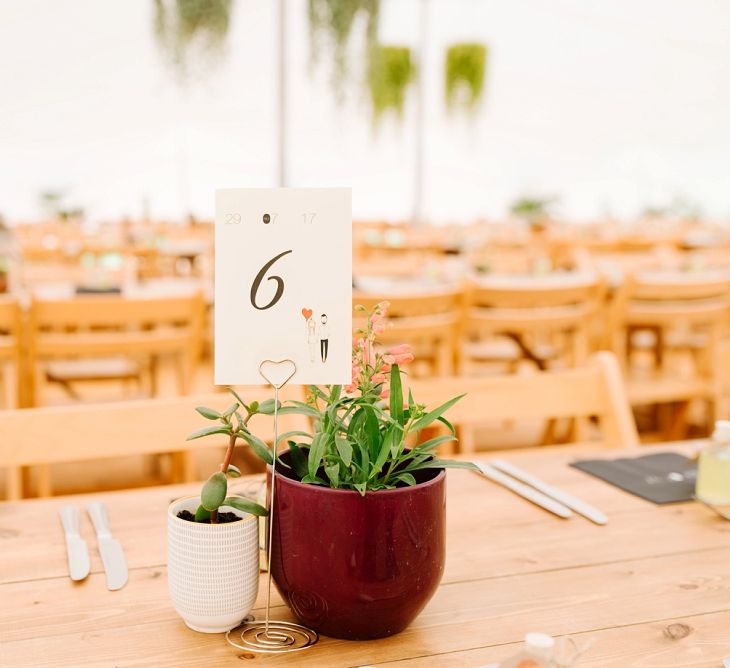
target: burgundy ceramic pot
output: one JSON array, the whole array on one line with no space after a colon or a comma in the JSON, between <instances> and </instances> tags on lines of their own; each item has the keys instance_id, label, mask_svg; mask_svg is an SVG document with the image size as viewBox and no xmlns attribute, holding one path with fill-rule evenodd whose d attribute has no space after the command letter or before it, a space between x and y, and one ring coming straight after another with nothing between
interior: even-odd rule
<instances>
[{"instance_id":1,"label":"burgundy ceramic pot","mask_svg":"<svg viewBox=\"0 0 730 668\"><path fill-rule=\"evenodd\" d=\"M302 623L327 636L345 639L374 639L398 633L411 623L434 594L443 574L445 557L445 470L426 470L416 486L367 493L362 497L358 491L332 489L303 483L289 477L292 472L279 466L277 470L272 558L272 574L277 587L293 612ZM287 463L288 452L281 457Z\"/></svg>"}]
</instances>

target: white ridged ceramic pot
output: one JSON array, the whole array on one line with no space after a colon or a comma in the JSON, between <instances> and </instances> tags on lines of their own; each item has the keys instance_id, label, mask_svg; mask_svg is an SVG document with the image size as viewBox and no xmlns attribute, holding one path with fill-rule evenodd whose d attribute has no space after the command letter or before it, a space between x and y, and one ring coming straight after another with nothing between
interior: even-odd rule
<instances>
[{"instance_id":1,"label":"white ridged ceramic pot","mask_svg":"<svg viewBox=\"0 0 730 668\"><path fill-rule=\"evenodd\" d=\"M194 514L200 503L200 497L187 497L175 501L168 508L168 586L174 608L192 630L207 633L221 633L234 628L247 616L254 604L258 592L259 572L259 541L258 520L256 516L225 506L221 510L235 513L244 519L237 522L210 525L182 520L176 516L181 510L187 510Z\"/></svg>"}]
</instances>

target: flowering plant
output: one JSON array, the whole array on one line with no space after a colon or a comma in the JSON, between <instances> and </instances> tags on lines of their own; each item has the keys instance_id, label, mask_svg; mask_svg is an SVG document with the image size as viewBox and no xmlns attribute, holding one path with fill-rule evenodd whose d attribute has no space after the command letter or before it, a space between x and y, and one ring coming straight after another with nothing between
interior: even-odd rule
<instances>
[{"instance_id":1,"label":"flowering plant","mask_svg":"<svg viewBox=\"0 0 730 668\"><path fill-rule=\"evenodd\" d=\"M368 490L392 489L401 486L416 485L418 472L427 469L450 467L477 469L469 462L439 459L434 452L441 443L455 440L454 428L443 414L464 395L458 396L431 410L416 402L409 391L407 405L404 401L400 369L414 360L412 348L405 343L380 353L375 347L376 336L384 331L388 302L381 302L369 313L361 306L355 307L366 315L366 325L356 330L358 336L353 340L352 383L346 386L310 386L306 403L296 402L281 408L278 412L303 413L314 419L314 433L308 436L309 443L288 440L291 467L301 482L341 489L354 489L363 494ZM420 432L439 420L450 432L419 443Z\"/></svg>"}]
</instances>

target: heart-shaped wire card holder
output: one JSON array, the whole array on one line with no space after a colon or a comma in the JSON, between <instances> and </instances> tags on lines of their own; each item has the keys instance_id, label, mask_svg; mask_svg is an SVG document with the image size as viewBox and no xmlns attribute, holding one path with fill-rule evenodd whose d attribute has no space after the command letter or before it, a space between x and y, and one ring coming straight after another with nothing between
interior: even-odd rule
<instances>
[{"instance_id":1,"label":"heart-shaped wire card holder","mask_svg":"<svg viewBox=\"0 0 730 668\"><path fill-rule=\"evenodd\" d=\"M270 360L263 360L259 367L259 374L274 388L274 420L272 448L271 486L268 521L267 570L267 597L265 619L261 621L245 620L240 625L226 633L226 640L237 649L272 654L292 652L309 648L320 639L317 632L305 626L293 622L270 619L272 577L271 568L273 532L275 516L275 493L277 446L279 436L278 425L279 391L296 373L296 364L290 359L276 361ZM288 364L290 373L283 367Z\"/></svg>"}]
</instances>

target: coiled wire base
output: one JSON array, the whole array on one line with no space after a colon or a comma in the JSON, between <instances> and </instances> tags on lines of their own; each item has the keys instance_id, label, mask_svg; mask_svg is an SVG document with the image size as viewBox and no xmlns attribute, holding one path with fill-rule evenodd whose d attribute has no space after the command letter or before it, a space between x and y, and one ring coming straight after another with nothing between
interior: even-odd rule
<instances>
[{"instance_id":1,"label":"coiled wire base","mask_svg":"<svg viewBox=\"0 0 730 668\"><path fill-rule=\"evenodd\" d=\"M226 640L237 649L263 653L278 654L308 649L320 639L317 632L302 625L291 622L269 620L267 633L267 621L245 621L240 625L226 633Z\"/></svg>"},{"instance_id":2,"label":"coiled wire base","mask_svg":"<svg viewBox=\"0 0 730 668\"><path fill-rule=\"evenodd\" d=\"M238 626L225 633L226 641L237 649L270 654L286 653L305 649L315 644L320 639L317 632L298 623L270 620L271 604L271 583L272 579L271 562L275 508L274 499L276 487L276 474L277 446L279 439L278 425L279 391L296 373L296 365L293 360L287 359L278 361L268 360L262 361L259 367L259 373L274 389L274 430L271 449L271 458L274 463L271 467L271 483L269 504L269 527L267 547L268 561L266 613L264 621L255 621L252 617L248 617ZM267 367L270 371L288 362L292 369L288 377L277 381L270 378L266 371Z\"/></svg>"}]
</instances>

